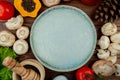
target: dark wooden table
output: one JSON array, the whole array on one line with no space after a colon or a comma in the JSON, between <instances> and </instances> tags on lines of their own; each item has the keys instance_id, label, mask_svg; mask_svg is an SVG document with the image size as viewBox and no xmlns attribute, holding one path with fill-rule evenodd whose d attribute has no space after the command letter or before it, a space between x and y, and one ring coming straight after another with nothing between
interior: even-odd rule
<instances>
[{"instance_id":1,"label":"dark wooden table","mask_svg":"<svg viewBox=\"0 0 120 80\"><path fill-rule=\"evenodd\" d=\"M100 35L101 37L101 33L100 29L103 24L104 23L95 22L97 21L93 20L94 12L97 6L88 6L84 5L79 1L81 0L73 0L70 2L63 2L63 1L58 5L69 5L74 6L81 9L82 10L89 16L95 25L95 26L97 33L97 37L99 40ZM70 80L76 80L75 76L75 72L77 71L65 72L57 72L50 70L46 68L45 69L46 73L45 80L51 80L51 78L59 74L64 74L68 76L69 78L70 76ZM18 56L18 61L20 61L31 58L35 59L35 58L30 48L29 49L28 53L24 55ZM35 18L25 17L24 18L24 25L29 27L30 28L31 28L33 21L34 23ZM96 51L95 49L94 54L90 60L86 63L86 67L87 66L91 67L93 63L97 60L98 60L97 56L96 55ZM120 80L120 77L117 77L113 75L112 76L106 77L104 77L104 80ZM9 29L5 28L4 22L6 21L0 21L0 30L7 30ZM49 7L45 7L42 2L42 7L39 12L38 15L42 12L48 8ZM118 30L120 30L120 20L116 20L115 23L118 27ZM118 55L118 58L117 63L120 63L120 55ZM16 16L19 14L16 10L15 15ZM10 1L12 4L13 2L13 0L7 0ZM11 31L14 33L15 35L15 31ZM28 37L28 41L29 43L29 39ZM39 1L43 2L41 0Z\"/></svg>"}]
</instances>

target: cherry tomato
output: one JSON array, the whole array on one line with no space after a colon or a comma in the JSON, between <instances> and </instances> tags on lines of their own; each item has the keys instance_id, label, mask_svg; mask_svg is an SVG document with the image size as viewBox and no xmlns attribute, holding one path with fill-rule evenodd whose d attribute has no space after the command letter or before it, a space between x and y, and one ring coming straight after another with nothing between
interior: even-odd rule
<instances>
[{"instance_id":1,"label":"cherry tomato","mask_svg":"<svg viewBox=\"0 0 120 80\"><path fill-rule=\"evenodd\" d=\"M93 6L98 4L103 0L81 0L81 2L89 6Z\"/></svg>"},{"instance_id":2,"label":"cherry tomato","mask_svg":"<svg viewBox=\"0 0 120 80\"><path fill-rule=\"evenodd\" d=\"M76 71L76 80L94 80L94 73L91 68L90 68L86 66L85 66L81 68Z\"/></svg>"},{"instance_id":3,"label":"cherry tomato","mask_svg":"<svg viewBox=\"0 0 120 80\"><path fill-rule=\"evenodd\" d=\"M15 10L14 12L14 7L13 6L10 2L4 1L0 1L0 19L2 20L6 20L11 18L12 17L13 17Z\"/></svg>"}]
</instances>

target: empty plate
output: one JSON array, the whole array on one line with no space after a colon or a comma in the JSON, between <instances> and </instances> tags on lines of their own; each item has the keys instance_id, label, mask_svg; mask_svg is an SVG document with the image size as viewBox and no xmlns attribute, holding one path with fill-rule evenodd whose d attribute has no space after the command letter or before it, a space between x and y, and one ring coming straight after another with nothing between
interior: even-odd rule
<instances>
[{"instance_id":1,"label":"empty plate","mask_svg":"<svg viewBox=\"0 0 120 80\"><path fill-rule=\"evenodd\" d=\"M52 7L46 10L37 17L32 26L31 31L30 42L32 50L36 58L46 67L52 70L57 71L63 72L72 71L77 69L84 65L91 57L93 54L96 44L96 31L94 26L92 22L86 14L81 10L77 8L70 6L65 5L62 5L58 6Z\"/></svg>"}]
</instances>

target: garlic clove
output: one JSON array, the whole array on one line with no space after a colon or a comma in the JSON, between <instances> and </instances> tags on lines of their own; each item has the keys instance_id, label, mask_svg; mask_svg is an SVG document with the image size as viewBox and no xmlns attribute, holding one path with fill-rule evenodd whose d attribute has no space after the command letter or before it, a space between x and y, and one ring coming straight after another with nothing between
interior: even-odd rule
<instances>
[{"instance_id":1,"label":"garlic clove","mask_svg":"<svg viewBox=\"0 0 120 80\"><path fill-rule=\"evenodd\" d=\"M101 36L101 37L98 41L98 45L99 45L101 49L107 49L110 43L110 41L108 37L106 36Z\"/></svg>"},{"instance_id":2,"label":"garlic clove","mask_svg":"<svg viewBox=\"0 0 120 80\"><path fill-rule=\"evenodd\" d=\"M107 59L110 55L110 51L108 50L98 49L98 51L97 55L99 59Z\"/></svg>"},{"instance_id":3,"label":"garlic clove","mask_svg":"<svg viewBox=\"0 0 120 80\"><path fill-rule=\"evenodd\" d=\"M95 62L92 66L92 68L96 75L97 74L98 76L99 73L104 76L111 76L115 71L115 67L111 62L104 60L99 60Z\"/></svg>"},{"instance_id":4,"label":"garlic clove","mask_svg":"<svg viewBox=\"0 0 120 80\"><path fill-rule=\"evenodd\" d=\"M115 72L115 76L120 76L120 64L115 64L116 71Z\"/></svg>"},{"instance_id":5,"label":"garlic clove","mask_svg":"<svg viewBox=\"0 0 120 80\"><path fill-rule=\"evenodd\" d=\"M15 30L19 28L23 25L23 21L24 21L22 16L20 15L16 16L18 17L13 17L8 20L5 24L7 28L11 30Z\"/></svg>"},{"instance_id":6,"label":"garlic clove","mask_svg":"<svg viewBox=\"0 0 120 80\"><path fill-rule=\"evenodd\" d=\"M115 34L110 37L111 41L116 43L120 43L120 32L119 32Z\"/></svg>"},{"instance_id":7,"label":"garlic clove","mask_svg":"<svg viewBox=\"0 0 120 80\"><path fill-rule=\"evenodd\" d=\"M18 40L14 43L13 48L13 49L16 53L16 54L20 55L25 54L28 50L28 45L27 41L20 39L22 40Z\"/></svg>"},{"instance_id":8,"label":"garlic clove","mask_svg":"<svg viewBox=\"0 0 120 80\"><path fill-rule=\"evenodd\" d=\"M11 32L7 31L1 31L0 34L0 45L2 46L6 46L10 47L14 44L15 40L15 37Z\"/></svg>"},{"instance_id":9,"label":"garlic clove","mask_svg":"<svg viewBox=\"0 0 120 80\"><path fill-rule=\"evenodd\" d=\"M117 31L117 26L113 23L109 22L105 24L104 24L101 29L101 31L104 35L109 36L115 34Z\"/></svg>"},{"instance_id":10,"label":"garlic clove","mask_svg":"<svg viewBox=\"0 0 120 80\"><path fill-rule=\"evenodd\" d=\"M117 62L117 56L115 54L114 56L110 56L105 60L110 61L114 64Z\"/></svg>"},{"instance_id":11,"label":"garlic clove","mask_svg":"<svg viewBox=\"0 0 120 80\"><path fill-rule=\"evenodd\" d=\"M29 35L29 28L24 26L23 26L17 30L16 33L17 37L20 39L27 39Z\"/></svg>"}]
</instances>

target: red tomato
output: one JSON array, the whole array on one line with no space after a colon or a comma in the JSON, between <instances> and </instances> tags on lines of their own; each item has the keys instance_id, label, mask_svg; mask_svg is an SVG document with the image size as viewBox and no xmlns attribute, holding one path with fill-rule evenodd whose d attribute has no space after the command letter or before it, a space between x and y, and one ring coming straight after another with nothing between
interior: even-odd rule
<instances>
[{"instance_id":1,"label":"red tomato","mask_svg":"<svg viewBox=\"0 0 120 80\"><path fill-rule=\"evenodd\" d=\"M76 80L94 80L94 73L91 68L90 68L86 66L85 66L81 68L76 71Z\"/></svg>"},{"instance_id":2,"label":"red tomato","mask_svg":"<svg viewBox=\"0 0 120 80\"><path fill-rule=\"evenodd\" d=\"M11 18L12 17L13 17L15 10L14 12L14 7L13 6L10 2L4 1L0 1L0 19L2 20L6 20Z\"/></svg>"},{"instance_id":3,"label":"red tomato","mask_svg":"<svg viewBox=\"0 0 120 80\"><path fill-rule=\"evenodd\" d=\"M81 2L89 6L93 6L98 4L103 0L81 0Z\"/></svg>"}]
</instances>

